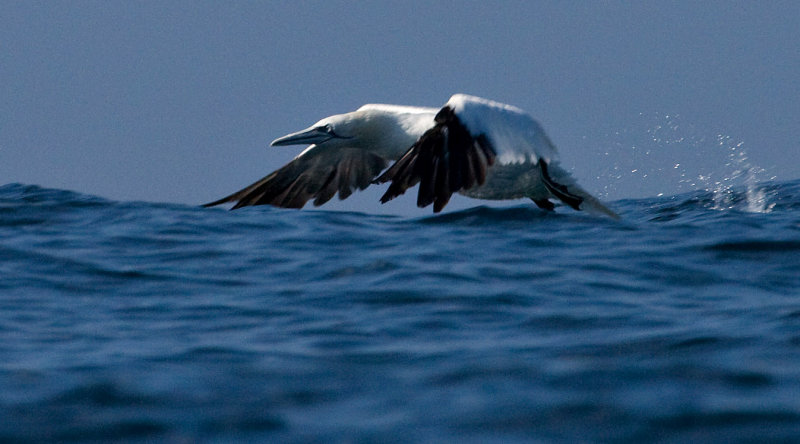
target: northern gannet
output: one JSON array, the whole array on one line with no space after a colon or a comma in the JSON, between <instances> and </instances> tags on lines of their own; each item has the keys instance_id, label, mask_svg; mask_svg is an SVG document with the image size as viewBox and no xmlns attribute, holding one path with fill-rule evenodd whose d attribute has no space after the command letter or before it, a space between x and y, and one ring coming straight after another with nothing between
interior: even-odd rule
<instances>
[{"instance_id":1,"label":"northern gannet","mask_svg":"<svg viewBox=\"0 0 800 444\"><path fill-rule=\"evenodd\" d=\"M212 206L236 201L232 208L266 204L289 208L302 208L311 198L315 207L324 204L338 192L340 199L345 199L356 189L363 190L371 184L391 182L380 202L385 203L418 184L417 205L422 208L432 204L434 213L441 211L455 192L474 198L497 200L529 198L540 208L554 210L553 198L577 210L586 210L618 218L616 214L587 192L560 166L556 149L537 121L519 108L470 95L455 94L441 109L368 103L355 111L324 118L310 127L274 140L272 146L311 144L288 164L241 190L204 206Z\"/></svg>"}]
</instances>

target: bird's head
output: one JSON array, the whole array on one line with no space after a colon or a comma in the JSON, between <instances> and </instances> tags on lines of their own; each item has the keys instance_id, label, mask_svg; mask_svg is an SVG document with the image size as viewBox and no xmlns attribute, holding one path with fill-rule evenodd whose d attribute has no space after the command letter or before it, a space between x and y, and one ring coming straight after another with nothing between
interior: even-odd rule
<instances>
[{"instance_id":1,"label":"bird's head","mask_svg":"<svg viewBox=\"0 0 800 444\"><path fill-rule=\"evenodd\" d=\"M429 111L388 105L366 105L355 111L326 117L308 128L279 138L272 142L271 146L280 146L306 144L328 149L350 148L363 149L388 159L399 158L433 123L433 110Z\"/></svg>"},{"instance_id":2,"label":"bird's head","mask_svg":"<svg viewBox=\"0 0 800 444\"><path fill-rule=\"evenodd\" d=\"M305 145L307 144L324 145L335 145L355 142L357 132L354 127L354 121L350 116L351 112L347 114L335 115L323 119L306 129L280 137L271 142L271 146Z\"/></svg>"}]
</instances>

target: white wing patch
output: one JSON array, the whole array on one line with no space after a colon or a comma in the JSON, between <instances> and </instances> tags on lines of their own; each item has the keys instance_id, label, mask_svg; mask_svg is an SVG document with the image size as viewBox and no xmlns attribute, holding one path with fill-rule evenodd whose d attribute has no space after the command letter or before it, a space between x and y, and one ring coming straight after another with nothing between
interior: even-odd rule
<instances>
[{"instance_id":1,"label":"white wing patch","mask_svg":"<svg viewBox=\"0 0 800 444\"><path fill-rule=\"evenodd\" d=\"M516 107L477 97L461 94L455 94L447 103L455 112L459 119L474 137L484 135L489 139L497 154L497 163L502 164L514 164L528 162L536 163L540 158L550 163L558 159L556 148L547 136L539 123L522 110Z\"/></svg>"}]
</instances>

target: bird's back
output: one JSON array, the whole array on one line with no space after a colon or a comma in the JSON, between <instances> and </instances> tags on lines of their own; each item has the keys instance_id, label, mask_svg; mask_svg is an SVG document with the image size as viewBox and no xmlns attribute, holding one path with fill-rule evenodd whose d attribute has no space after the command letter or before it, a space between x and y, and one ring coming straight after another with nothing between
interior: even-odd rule
<instances>
[{"instance_id":1,"label":"bird's back","mask_svg":"<svg viewBox=\"0 0 800 444\"><path fill-rule=\"evenodd\" d=\"M359 139L362 147L391 160L397 160L424 133L434 125L434 117L438 109L433 108L379 104L366 104L353 113L355 118L360 119L363 123L360 129Z\"/></svg>"},{"instance_id":2,"label":"bird's back","mask_svg":"<svg viewBox=\"0 0 800 444\"><path fill-rule=\"evenodd\" d=\"M446 103L455 113L461 122L473 136L484 135L489 138L496 153L498 164L515 164L531 162L536 163L540 158L549 163L557 160L558 156L555 146L547 136L539 123L523 110L513 106L465 94L456 94Z\"/></svg>"}]
</instances>

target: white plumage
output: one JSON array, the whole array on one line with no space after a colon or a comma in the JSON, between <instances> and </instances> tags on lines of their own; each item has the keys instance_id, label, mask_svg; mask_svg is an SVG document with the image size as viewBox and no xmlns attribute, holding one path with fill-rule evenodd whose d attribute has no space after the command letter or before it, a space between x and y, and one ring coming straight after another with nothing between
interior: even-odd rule
<instances>
[{"instance_id":1,"label":"white plumage","mask_svg":"<svg viewBox=\"0 0 800 444\"><path fill-rule=\"evenodd\" d=\"M363 189L373 183L391 182L380 201L384 203L404 193L407 189L419 184L417 203L421 208L433 203L435 212L441 211L454 192L481 199L504 199L529 198L542 208L553 210L552 198L574 208L598 212L617 218L616 214L580 187L568 173L560 167L556 148L535 120L519 108L474 96L455 94L441 109L380 104L367 104L353 112L326 117L308 128L274 140L272 146L304 144L310 145L287 165L245 188L205 206L236 202L233 208L251 205L269 204L281 207L300 208L313 198L315 205L322 205L338 192L340 200L346 198L356 189Z\"/></svg>"},{"instance_id":2,"label":"white plumage","mask_svg":"<svg viewBox=\"0 0 800 444\"><path fill-rule=\"evenodd\" d=\"M549 163L557 159L556 149L547 137L538 122L522 110L513 106L477 97L460 94L455 94L446 105L451 107L462 123L474 138L486 133L497 151L498 163L505 164L531 162L536 163L540 157Z\"/></svg>"}]
</instances>

